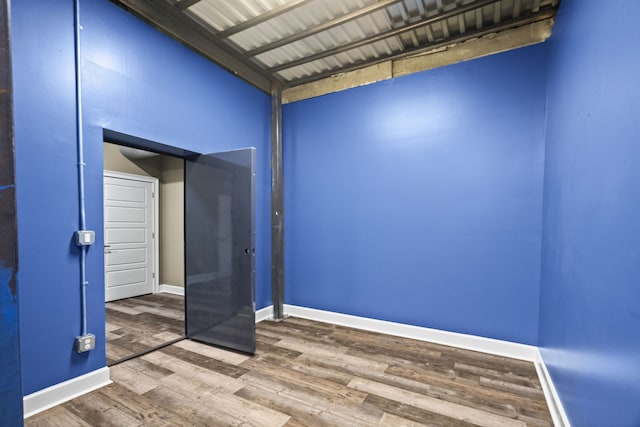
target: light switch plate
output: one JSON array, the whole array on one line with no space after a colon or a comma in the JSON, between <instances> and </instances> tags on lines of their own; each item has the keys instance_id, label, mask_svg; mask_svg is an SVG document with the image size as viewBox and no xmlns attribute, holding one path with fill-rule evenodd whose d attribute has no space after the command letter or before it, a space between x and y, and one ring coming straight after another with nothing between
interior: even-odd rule
<instances>
[{"instance_id":1,"label":"light switch plate","mask_svg":"<svg viewBox=\"0 0 640 427\"><path fill-rule=\"evenodd\" d=\"M75 236L76 244L79 246L87 246L92 245L95 241L95 233L94 231L86 230L79 230L81 231L76 231Z\"/></svg>"}]
</instances>

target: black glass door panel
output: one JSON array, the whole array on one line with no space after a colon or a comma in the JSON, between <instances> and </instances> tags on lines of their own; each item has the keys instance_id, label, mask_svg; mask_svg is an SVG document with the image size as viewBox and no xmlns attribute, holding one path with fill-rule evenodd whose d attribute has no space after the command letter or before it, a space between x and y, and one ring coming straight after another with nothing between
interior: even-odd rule
<instances>
[{"instance_id":1,"label":"black glass door panel","mask_svg":"<svg viewBox=\"0 0 640 427\"><path fill-rule=\"evenodd\" d=\"M254 210L254 180L255 148L244 149L195 157L186 160L185 175L185 274L186 333L188 338L248 353L255 353L254 257L255 253Z\"/></svg>"}]
</instances>

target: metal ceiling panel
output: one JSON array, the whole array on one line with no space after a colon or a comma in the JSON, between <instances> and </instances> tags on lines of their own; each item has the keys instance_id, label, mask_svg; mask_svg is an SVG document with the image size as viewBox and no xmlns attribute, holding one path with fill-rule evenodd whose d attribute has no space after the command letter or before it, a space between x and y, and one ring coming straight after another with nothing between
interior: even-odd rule
<instances>
[{"instance_id":1,"label":"metal ceiling panel","mask_svg":"<svg viewBox=\"0 0 640 427\"><path fill-rule=\"evenodd\" d=\"M286 0L201 0L196 3L187 9L196 15L219 32L242 23L267 12L286 2Z\"/></svg>"},{"instance_id":2,"label":"metal ceiling panel","mask_svg":"<svg viewBox=\"0 0 640 427\"><path fill-rule=\"evenodd\" d=\"M347 44L354 40L359 40L369 36L392 28L387 16L385 12L376 12L369 15L328 30L318 34L261 54L256 57L260 62L269 68L282 63L328 50L340 46ZM286 61L274 61L274 53L280 51L289 52ZM388 44L390 49L395 50L401 48L397 40L389 39ZM294 55L299 51L302 55Z\"/></svg>"},{"instance_id":3,"label":"metal ceiling panel","mask_svg":"<svg viewBox=\"0 0 640 427\"><path fill-rule=\"evenodd\" d=\"M225 45L226 52L235 54L240 62L254 66L270 75L274 82L280 82L287 87L376 63L386 59L416 54L447 45L448 40L455 43L493 32L498 32L552 17L559 0L287 0L156 0L172 8L171 17L180 16L193 23L193 31ZM150 0L113 0L130 6Z\"/></svg>"}]
</instances>

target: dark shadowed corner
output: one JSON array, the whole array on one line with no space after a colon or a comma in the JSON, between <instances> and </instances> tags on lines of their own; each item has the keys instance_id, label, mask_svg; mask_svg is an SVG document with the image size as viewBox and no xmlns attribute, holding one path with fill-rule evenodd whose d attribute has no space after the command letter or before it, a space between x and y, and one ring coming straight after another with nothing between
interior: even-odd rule
<instances>
[{"instance_id":1,"label":"dark shadowed corner","mask_svg":"<svg viewBox=\"0 0 640 427\"><path fill-rule=\"evenodd\" d=\"M9 7L8 0L1 0L0 5L0 151L0 332L0 395L4 397L0 401L0 425L21 425L23 419L19 348L17 285L16 275L18 270L14 159L12 81L9 30Z\"/></svg>"}]
</instances>

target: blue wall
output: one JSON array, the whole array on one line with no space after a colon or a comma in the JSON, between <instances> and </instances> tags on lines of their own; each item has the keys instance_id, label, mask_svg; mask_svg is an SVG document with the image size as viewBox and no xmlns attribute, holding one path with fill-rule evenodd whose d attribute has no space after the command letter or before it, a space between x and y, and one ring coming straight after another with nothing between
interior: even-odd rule
<instances>
[{"instance_id":1,"label":"blue wall","mask_svg":"<svg viewBox=\"0 0 640 427\"><path fill-rule=\"evenodd\" d=\"M0 260L0 392L0 426L9 426L18 425L22 418L21 379L19 343L19 332L16 272L15 256L5 258L6 253L12 250L15 243L15 221L7 221L14 206L13 187L9 188L0 188L0 202L4 204L0 210L0 219L8 223L0 225L0 236L8 239L1 244L9 246L2 249Z\"/></svg>"},{"instance_id":2,"label":"blue wall","mask_svg":"<svg viewBox=\"0 0 640 427\"><path fill-rule=\"evenodd\" d=\"M535 46L286 105L283 114L286 241L286 303L308 307L537 345L544 147L545 79L545 47Z\"/></svg>"},{"instance_id":3,"label":"blue wall","mask_svg":"<svg viewBox=\"0 0 640 427\"><path fill-rule=\"evenodd\" d=\"M549 47L548 120L546 139L546 157L540 335L543 356L571 422L576 426L640 426L640 247L640 83L640 57L638 53L640 3L629 1L610 2L563 0Z\"/></svg>"},{"instance_id":4,"label":"blue wall","mask_svg":"<svg viewBox=\"0 0 640 427\"><path fill-rule=\"evenodd\" d=\"M88 227L97 231L96 245L90 249L88 259L88 290L89 331L99 337L95 351L79 355L72 352L73 340L80 332L79 264L77 249L70 240L78 225L77 168L75 123L73 36L73 0L22 0L13 3L12 17L15 101L16 159L18 193L20 269L20 307L24 393L28 394L48 386L105 366L104 317L102 178L103 163L102 128L108 129L198 152L211 152L251 146L257 146L257 230L256 295L258 309L270 304L269 147L270 98L266 95L153 29L106 0L82 0L83 88Z\"/></svg>"}]
</instances>

